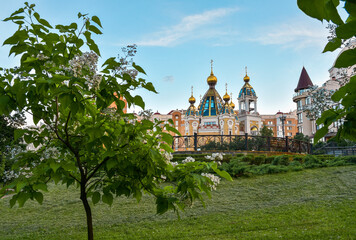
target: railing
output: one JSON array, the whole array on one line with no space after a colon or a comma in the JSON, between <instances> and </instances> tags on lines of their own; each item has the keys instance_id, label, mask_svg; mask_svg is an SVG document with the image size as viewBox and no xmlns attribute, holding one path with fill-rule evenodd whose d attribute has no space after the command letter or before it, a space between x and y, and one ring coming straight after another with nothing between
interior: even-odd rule
<instances>
[{"instance_id":1,"label":"railing","mask_svg":"<svg viewBox=\"0 0 356 240\"><path fill-rule=\"evenodd\" d=\"M307 142L291 139L287 137L283 138L279 137L269 137L249 135L248 134L242 135L201 135L193 134L195 135L183 136L174 136L173 138L172 149L177 152L184 151L220 150L237 151L273 151L288 152L311 153L311 144Z\"/></svg>"},{"instance_id":2,"label":"railing","mask_svg":"<svg viewBox=\"0 0 356 240\"><path fill-rule=\"evenodd\" d=\"M314 151L313 150L313 154L319 155L320 154L325 154L337 156L341 156L356 155L356 146L342 147L330 147L326 146L326 147L321 148Z\"/></svg>"}]
</instances>

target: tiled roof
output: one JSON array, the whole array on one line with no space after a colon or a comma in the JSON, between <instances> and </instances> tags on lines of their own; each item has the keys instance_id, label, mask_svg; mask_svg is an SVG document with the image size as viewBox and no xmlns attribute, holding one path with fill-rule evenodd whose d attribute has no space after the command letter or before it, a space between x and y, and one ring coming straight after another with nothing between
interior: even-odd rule
<instances>
[{"instance_id":1,"label":"tiled roof","mask_svg":"<svg viewBox=\"0 0 356 240\"><path fill-rule=\"evenodd\" d=\"M298 90L306 89L313 86L313 84L305 68L303 66L303 69L302 69L298 84L296 89L295 90L296 93Z\"/></svg>"}]
</instances>

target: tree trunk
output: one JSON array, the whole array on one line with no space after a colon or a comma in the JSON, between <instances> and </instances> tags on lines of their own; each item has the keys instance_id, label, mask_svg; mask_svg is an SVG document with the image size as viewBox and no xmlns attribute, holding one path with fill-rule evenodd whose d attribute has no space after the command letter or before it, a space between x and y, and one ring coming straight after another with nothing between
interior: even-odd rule
<instances>
[{"instance_id":1,"label":"tree trunk","mask_svg":"<svg viewBox=\"0 0 356 240\"><path fill-rule=\"evenodd\" d=\"M88 240L92 240L94 239L93 234L92 216L90 205L89 205L86 192L85 191L85 184L83 188L83 186L81 186L81 193L80 198L82 201L86 214L87 222L87 226Z\"/></svg>"}]
</instances>

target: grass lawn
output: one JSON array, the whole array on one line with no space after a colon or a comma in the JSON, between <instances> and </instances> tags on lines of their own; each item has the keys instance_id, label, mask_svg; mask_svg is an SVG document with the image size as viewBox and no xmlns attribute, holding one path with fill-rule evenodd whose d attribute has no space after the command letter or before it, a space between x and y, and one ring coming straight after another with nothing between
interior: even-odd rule
<instances>
[{"instance_id":1,"label":"grass lawn","mask_svg":"<svg viewBox=\"0 0 356 240\"><path fill-rule=\"evenodd\" d=\"M356 239L356 166L348 166L308 170L279 174L237 179L232 182L223 181L213 195L212 199L207 199L206 209L198 203L181 214L181 220L172 212L158 217L155 213L154 199L145 195L139 204L134 199L116 198L112 207L103 204L99 204L93 207L94 229L94 235L96 239ZM79 191L74 188L67 189L60 185L53 185L45 195L43 206L29 200L23 208L9 208L8 198L0 200L0 239L86 239L85 213L79 198Z\"/></svg>"}]
</instances>

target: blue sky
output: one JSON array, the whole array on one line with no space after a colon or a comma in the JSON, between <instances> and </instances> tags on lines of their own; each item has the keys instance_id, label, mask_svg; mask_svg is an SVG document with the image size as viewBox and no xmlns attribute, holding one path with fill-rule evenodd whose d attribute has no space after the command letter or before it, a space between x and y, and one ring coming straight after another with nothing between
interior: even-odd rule
<instances>
[{"instance_id":1,"label":"blue sky","mask_svg":"<svg viewBox=\"0 0 356 240\"><path fill-rule=\"evenodd\" d=\"M77 12L94 14L100 18L104 28L103 35L96 37L103 59L117 55L123 46L134 43L138 45L138 51L134 61L145 69L147 74L146 79L154 84L159 94L148 93L142 90L135 92L144 98L147 108L167 114L171 109L185 109L189 107L190 88L194 85L194 95L198 101L200 95L204 94L208 87L206 80L210 73L210 60L214 59L214 72L218 79L216 88L222 96L225 92L225 83L228 83L228 93L233 92L233 100L237 106L237 95L242 86L246 66L253 86L258 96L258 111L263 114L274 114L280 110L286 112L296 108L292 98L303 65L314 83L320 85L329 78L328 70L336 58L337 53L321 53L327 41L328 31L325 27L327 24L308 17L297 8L296 0L254 0L234 0L214 1L208 0L182 1L158 0L122 1L66 0L56 1L34 1L37 11L52 24L67 24L77 20ZM8 17L12 12L23 6L23 1L12 0L0 5L0 19ZM8 57L9 47L0 47L0 67L11 67L18 64L18 58ZM9 23L0 22L0 39L1 43L17 29Z\"/></svg>"}]
</instances>

